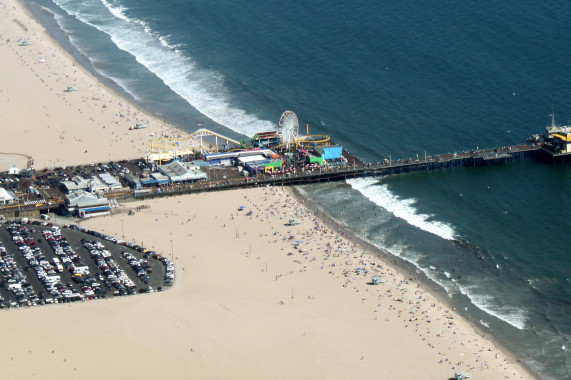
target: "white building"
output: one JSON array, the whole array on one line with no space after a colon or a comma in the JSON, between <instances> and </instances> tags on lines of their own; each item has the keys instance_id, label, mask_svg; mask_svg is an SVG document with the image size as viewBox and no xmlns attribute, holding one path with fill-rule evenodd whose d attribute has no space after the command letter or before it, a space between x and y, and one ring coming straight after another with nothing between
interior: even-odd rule
<instances>
[{"instance_id":1,"label":"white building","mask_svg":"<svg viewBox=\"0 0 571 380\"><path fill-rule=\"evenodd\" d=\"M0 205L4 205L13 204L17 199L13 192L9 191L2 187L0 187Z\"/></svg>"},{"instance_id":2,"label":"white building","mask_svg":"<svg viewBox=\"0 0 571 380\"><path fill-rule=\"evenodd\" d=\"M96 194L94 193L108 192L109 190L109 186L103 183L98 177L94 176L89 180L89 186L88 188L90 192Z\"/></svg>"},{"instance_id":3,"label":"white building","mask_svg":"<svg viewBox=\"0 0 571 380\"><path fill-rule=\"evenodd\" d=\"M66 195L65 206L68 212L76 214L81 217L104 215L110 214L110 208L109 201L104 197L99 197L91 193L81 190L75 190Z\"/></svg>"},{"instance_id":4,"label":"white building","mask_svg":"<svg viewBox=\"0 0 571 380\"><path fill-rule=\"evenodd\" d=\"M89 186L89 184L87 180L80 176L74 176L71 181L63 181L61 185L65 188L68 193L74 190L87 190Z\"/></svg>"},{"instance_id":5,"label":"white building","mask_svg":"<svg viewBox=\"0 0 571 380\"><path fill-rule=\"evenodd\" d=\"M160 165L158 168L160 172L169 178L171 182L178 182L193 181L203 179L207 179L207 174L201 170L199 166L184 162L174 161L170 163L165 165Z\"/></svg>"},{"instance_id":6,"label":"white building","mask_svg":"<svg viewBox=\"0 0 571 380\"><path fill-rule=\"evenodd\" d=\"M99 174L100 179L108 186L109 191L112 191L122 189L122 186L120 182L114 177L110 174L106 172Z\"/></svg>"}]
</instances>

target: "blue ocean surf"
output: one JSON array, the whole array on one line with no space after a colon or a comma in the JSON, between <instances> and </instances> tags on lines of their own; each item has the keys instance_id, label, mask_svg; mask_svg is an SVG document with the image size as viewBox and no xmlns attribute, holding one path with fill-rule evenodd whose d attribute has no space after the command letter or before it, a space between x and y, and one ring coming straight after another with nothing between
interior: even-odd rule
<instances>
[{"instance_id":1,"label":"blue ocean surf","mask_svg":"<svg viewBox=\"0 0 571 380\"><path fill-rule=\"evenodd\" d=\"M246 3L218 0L203 2L176 0L161 2L146 0L27 0L33 12L77 59L110 85L151 112L191 132L200 124L234 138L274 129L281 113L288 108L296 112L302 124L309 124L311 133L327 133L351 152L370 162L516 144L543 129L554 109L561 124L571 118L570 37L567 27L571 6L568 2L497 1L485 0L475 3L430 0L414 3L331 0L277 2L253 0ZM303 187L301 192L319 203L333 218L351 227L362 238L411 264L435 283L461 313L506 346L544 378L567 378L571 372L569 348L571 333L571 260L565 239L571 230L568 202L571 198L571 167L526 161L499 167L465 168L380 179L365 179Z\"/></svg>"}]
</instances>

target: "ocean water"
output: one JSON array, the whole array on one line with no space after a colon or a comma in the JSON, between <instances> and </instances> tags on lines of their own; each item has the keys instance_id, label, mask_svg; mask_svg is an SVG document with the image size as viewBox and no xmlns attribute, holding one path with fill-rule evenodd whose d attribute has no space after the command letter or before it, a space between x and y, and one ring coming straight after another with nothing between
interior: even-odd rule
<instances>
[{"instance_id":1,"label":"ocean water","mask_svg":"<svg viewBox=\"0 0 571 380\"><path fill-rule=\"evenodd\" d=\"M180 127L192 131L200 124L234 138L274 129L283 110L295 110L302 125L309 124L311 133L326 133L359 157L370 162L521 143L531 135L542 131L554 109L561 124L571 118L571 60L569 27L570 3L559 0L549 2L496 0L474 2L440 1L397 2L354 0L275 1L109 0L27 0L33 12L78 60L125 96ZM410 263L427 275L462 313L501 342L545 378L568 378L571 371L571 259L566 238L571 231L569 203L571 196L571 166L551 166L527 160L498 167L458 169L380 179L365 179L303 187L301 192L320 203L336 220L351 226L361 237Z\"/></svg>"}]
</instances>

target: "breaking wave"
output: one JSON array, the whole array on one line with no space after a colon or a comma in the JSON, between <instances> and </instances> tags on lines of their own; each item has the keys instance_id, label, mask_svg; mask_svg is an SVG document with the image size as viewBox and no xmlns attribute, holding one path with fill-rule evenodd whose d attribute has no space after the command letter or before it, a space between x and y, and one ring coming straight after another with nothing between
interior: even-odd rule
<instances>
[{"instance_id":1,"label":"breaking wave","mask_svg":"<svg viewBox=\"0 0 571 380\"><path fill-rule=\"evenodd\" d=\"M377 180L369 178L348 179L347 182L351 187L359 192L377 205L385 209L394 215L404 220L409 224L418 228L447 240L456 240L455 229L448 224L443 222L431 220L432 216L420 213L414 206L417 200L411 199L403 199L393 194L389 189L387 185L379 184Z\"/></svg>"},{"instance_id":2,"label":"breaking wave","mask_svg":"<svg viewBox=\"0 0 571 380\"><path fill-rule=\"evenodd\" d=\"M234 107L230 103L230 95L224 84L224 77L216 71L200 68L194 61L168 42L168 36L161 36L154 32L147 23L127 16L124 7L106 0L97 1L87 0L81 2L65 0L53 0L57 5L69 15L86 24L108 35L113 43L120 49L130 54L142 65L162 80L164 84L184 99L193 107L213 121L239 133L250 136L260 131L266 131L275 129L274 123L260 119L244 110ZM110 78L117 82L124 90L136 98L136 94L117 78Z\"/></svg>"}]
</instances>

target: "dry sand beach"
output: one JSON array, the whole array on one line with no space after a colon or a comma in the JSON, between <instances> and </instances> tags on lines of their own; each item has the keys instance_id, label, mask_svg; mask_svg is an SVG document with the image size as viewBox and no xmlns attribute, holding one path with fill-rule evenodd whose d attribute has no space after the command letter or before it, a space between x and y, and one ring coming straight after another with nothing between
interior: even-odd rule
<instances>
[{"instance_id":1,"label":"dry sand beach","mask_svg":"<svg viewBox=\"0 0 571 380\"><path fill-rule=\"evenodd\" d=\"M168 291L109 300L11 310L0 313L4 328L0 356L3 379L45 378L182 378L209 379L235 378L274 379L286 378L449 379L459 370L472 375L474 379L532 378L520 366L417 283L321 222L294 197L289 189L259 188L145 201L149 207L130 215L124 213L80 222L85 227L120 236L122 227L127 238L169 256L173 254L177 269L176 284ZM0 57L0 128L6 137L0 144L0 157L10 162L32 155L36 167L65 165L141 156L150 133L179 133L164 124L144 114L108 90L72 60L15 1L0 1ZM150 122L150 129L129 131L136 121ZM388 281L380 285L368 285L375 274ZM299 226L287 226L290 217L304 222ZM33 43L28 46L18 46L20 36ZM78 87L81 91L67 93L63 91L69 85ZM127 203L122 207L125 212L142 203ZM236 211L242 204L247 210Z\"/></svg>"},{"instance_id":2,"label":"dry sand beach","mask_svg":"<svg viewBox=\"0 0 571 380\"><path fill-rule=\"evenodd\" d=\"M0 55L2 59L2 69L0 73L0 117L4 134L11 137L0 139L0 170L6 170L6 165L13 163L21 169L26 167L27 158L21 154L33 157L35 168L40 168L141 157L145 154L146 142L154 135L166 134L170 136L181 133L162 121L139 111L136 107L115 95L96 78L76 63L68 53L51 39L42 25L29 16L25 9L15 1L0 1ZM138 123L145 123L149 128L138 130L130 130ZM68 85L79 91L66 92Z\"/></svg>"},{"instance_id":3,"label":"dry sand beach","mask_svg":"<svg viewBox=\"0 0 571 380\"><path fill-rule=\"evenodd\" d=\"M175 258L177 277L174 288L161 293L80 304L47 306L3 313L4 322L11 327L4 335L11 345L2 347L2 367L14 374L47 377L80 375L89 378L99 377L103 362L121 378L135 372L144 378L406 378L448 379L458 370L482 379L528 378L490 342L485 340L423 288L346 240L326 226L284 189L263 188L245 192L237 191L146 201L148 207L134 214L97 218L80 223L85 227L109 233L120 232L123 218L125 234L136 242ZM375 286L368 284L375 273L388 282ZM303 222L300 226L285 226L291 216ZM128 203L124 209L135 208L140 203ZM236 211L242 204L247 208L242 212ZM354 271L358 268L365 268L361 275Z\"/></svg>"}]
</instances>

